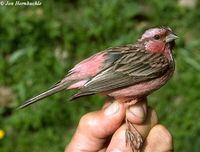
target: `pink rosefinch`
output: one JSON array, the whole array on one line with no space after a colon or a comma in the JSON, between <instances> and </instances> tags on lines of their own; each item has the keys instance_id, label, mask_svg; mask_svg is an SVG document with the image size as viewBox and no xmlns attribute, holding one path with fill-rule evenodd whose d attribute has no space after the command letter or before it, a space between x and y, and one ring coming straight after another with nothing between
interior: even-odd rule
<instances>
[{"instance_id":1,"label":"pink rosefinch","mask_svg":"<svg viewBox=\"0 0 200 152\"><path fill-rule=\"evenodd\" d=\"M105 95L113 97L119 101L131 101L136 98L135 102L141 98L145 97L165 84L171 77L174 71L175 66L173 57L171 52L175 44L175 41L178 37L174 34L170 28L159 27L157 28L152 28L144 32L141 38L134 44L130 44L125 46L110 48L98 53L76 65L73 69L71 69L64 79L60 81L48 90L28 100L22 105L18 108L23 108L44 98L54 94L62 90L69 89L79 89L79 93L75 94L72 98L73 99L83 96L92 95L97 93L101 93ZM127 127L127 133L126 131L127 142L135 149L140 150L142 143L142 139L140 135L126 119Z\"/></svg>"}]
</instances>

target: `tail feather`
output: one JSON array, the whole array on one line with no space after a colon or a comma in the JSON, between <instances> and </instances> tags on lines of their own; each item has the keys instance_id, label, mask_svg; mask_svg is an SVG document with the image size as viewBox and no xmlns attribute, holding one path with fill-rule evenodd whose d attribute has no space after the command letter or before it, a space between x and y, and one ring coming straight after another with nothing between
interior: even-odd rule
<instances>
[{"instance_id":1,"label":"tail feather","mask_svg":"<svg viewBox=\"0 0 200 152\"><path fill-rule=\"evenodd\" d=\"M22 105L17 108L17 109L21 109L26 107L34 103L43 99L56 93L67 88L68 85L69 87L69 84L68 83L64 83L64 84L57 85L42 93L24 102Z\"/></svg>"},{"instance_id":2,"label":"tail feather","mask_svg":"<svg viewBox=\"0 0 200 152\"><path fill-rule=\"evenodd\" d=\"M87 96L95 94L95 92L91 92L93 91L89 92L80 92L72 96L69 100L72 101L78 98L85 96Z\"/></svg>"}]
</instances>

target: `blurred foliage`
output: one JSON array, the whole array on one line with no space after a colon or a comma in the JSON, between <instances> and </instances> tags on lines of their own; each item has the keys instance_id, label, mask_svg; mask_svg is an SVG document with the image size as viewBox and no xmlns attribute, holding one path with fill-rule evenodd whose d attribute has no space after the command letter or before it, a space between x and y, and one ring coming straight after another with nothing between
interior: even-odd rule
<instances>
[{"instance_id":1,"label":"blurred foliage","mask_svg":"<svg viewBox=\"0 0 200 152\"><path fill-rule=\"evenodd\" d=\"M139 35L146 29L153 26L168 26L172 28L180 38L175 49L176 67L175 75L167 85L149 97L149 104L155 108L159 116L160 122L169 128L174 137L175 151L187 152L190 151L199 151L200 139L200 95L199 91L200 83L200 41L199 37L200 33L200 24L199 20L200 16L200 4L198 3L192 8L187 7L179 4L179 1L144 0L140 1L126 0L122 1L118 0L68 0L50 1L42 1L42 6L0 6L0 85L4 88L11 89L10 95L16 98L7 104L0 104L0 129L5 132L5 137L0 140L0 152L23 152L27 151L34 152L42 152L46 151L51 152L63 151L64 147L69 141L74 131L81 116L87 112L99 109L103 102L103 98L94 96L81 99L76 102L70 103L66 102L73 92L64 92L51 97L38 104L36 104L31 107L17 112L15 108L26 99L51 86L55 82L63 77L66 72L81 60L105 48L135 42Z\"/></svg>"}]
</instances>

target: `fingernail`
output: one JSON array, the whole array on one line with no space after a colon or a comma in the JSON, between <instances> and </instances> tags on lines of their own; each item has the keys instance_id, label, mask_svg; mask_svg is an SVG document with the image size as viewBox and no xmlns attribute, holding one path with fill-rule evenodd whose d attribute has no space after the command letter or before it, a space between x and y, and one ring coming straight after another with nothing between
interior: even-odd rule
<instances>
[{"instance_id":1,"label":"fingernail","mask_svg":"<svg viewBox=\"0 0 200 152\"><path fill-rule=\"evenodd\" d=\"M145 117L145 112L143 107L138 105L134 105L130 107L129 110L131 113L137 117L140 117L138 118L144 119Z\"/></svg>"},{"instance_id":2,"label":"fingernail","mask_svg":"<svg viewBox=\"0 0 200 152\"><path fill-rule=\"evenodd\" d=\"M114 114L118 112L119 110L119 103L118 102L114 102L104 110L105 115L109 116Z\"/></svg>"}]
</instances>

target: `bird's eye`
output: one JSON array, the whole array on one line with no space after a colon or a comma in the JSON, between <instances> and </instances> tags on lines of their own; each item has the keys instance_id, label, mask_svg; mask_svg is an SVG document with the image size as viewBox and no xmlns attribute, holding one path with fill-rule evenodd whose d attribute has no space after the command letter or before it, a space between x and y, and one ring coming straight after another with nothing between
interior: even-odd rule
<instances>
[{"instance_id":1,"label":"bird's eye","mask_svg":"<svg viewBox=\"0 0 200 152\"><path fill-rule=\"evenodd\" d=\"M160 38L160 36L158 35L156 35L155 34L154 39L159 40Z\"/></svg>"}]
</instances>

